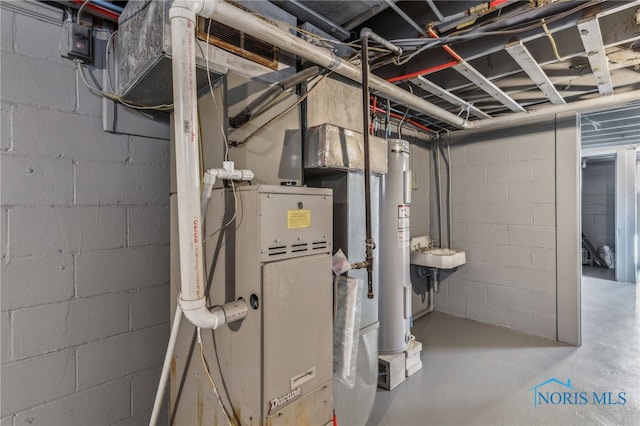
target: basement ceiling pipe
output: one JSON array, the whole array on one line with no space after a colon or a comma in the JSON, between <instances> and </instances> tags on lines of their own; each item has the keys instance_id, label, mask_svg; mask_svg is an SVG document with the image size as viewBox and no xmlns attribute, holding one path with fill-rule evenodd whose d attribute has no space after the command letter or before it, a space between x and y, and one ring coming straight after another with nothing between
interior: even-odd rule
<instances>
[{"instance_id":1,"label":"basement ceiling pipe","mask_svg":"<svg viewBox=\"0 0 640 426\"><path fill-rule=\"evenodd\" d=\"M624 93L600 97L558 105L548 106L535 110L517 113L513 113L497 117L479 120L470 121L467 130L480 130L507 127L514 124L562 113L576 112L599 109L607 107L622 105L629 102L640 101L640 91L635 90Z\"/></svg>"},{"instance_id":2,"label":"basement ceiling pipe","mask_svg":"<svg viewBox=\"0 0 640 426\"><path fill-rule=\"evenodd\" d=\"M210 18L242 31L323 67L330 69L356 82L361 83L362 79L360 68L339 58L332 52L324 48L318 47L282 29L272 22L263 19L220 0L205 0L195 2L196 13L206 18ZM466 120L432 104L376 76L371 75L369 85L381 97L390 99L397 103L401 104L460 129L464 129L468 127Z\"/></svg>"},{"instance_id":3,"label":"basement ceiling pipe","mask_svg":"<svg viewBox=\"0 0 640 426\"><path fill-rule=\"evenodd\" d=\"M223 22L227 25L243 31L326 68L330 69L360 84L362 78L359 68L338 58L330 51L307 42L278 27L273 23L262 19L220 0L201 0L193 3L198 15ZM537 110L510 114L499 117L472 121L468 121L430 103L376 76L371 76L369 85L380 96L408 106L415 110L459 129L484 129L498 126L503 127L525 120L548 116L560 113L612 106L640 99L640 92L636 91L559 105L550 106Z\"/></svg>"},{"instance_id":4,"label":"basement ceiling pipe","mask_svg":"<svg viewBox=\"0 0 640 426\"><path fill-rule=\"evenodd\" d=\"M387 80L390 83L398 82L399 81L411 79L429 74L446 69L450 68L459 63L459 61L451 61L449 62L431 67L414 72L407 74L394 77Z\"/></svg>"}]
</instances>

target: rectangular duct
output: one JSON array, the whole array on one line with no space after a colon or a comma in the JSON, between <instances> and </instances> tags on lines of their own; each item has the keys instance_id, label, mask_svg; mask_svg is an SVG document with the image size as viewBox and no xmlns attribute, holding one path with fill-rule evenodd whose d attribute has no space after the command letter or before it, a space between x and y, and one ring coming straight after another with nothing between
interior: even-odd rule
<instances>
[{"instance_id":1,"label":"rectangular duct","mask_svg":"<svg viewBox=\"0 0 640 426\"><path fill-rule=\"evenodd\" d=\"M118 21L119 27L115 40L116 78L116 90L119 95L131 102L147 105L172 104L171 38L169 17L170 1L141 0L128 2ZM207 65L210 71L212 83L216 85L220 76L231 72L267 83L273 83L295 73L295 60L291 55L283 53L271 45L228 26L203 18L198 18L196 56L196 75L198 92L203 93L208 91ZM268 2L253 3L248 6L261 14L295 26L295 19ZM205 40L209 39L211 47Z\"/></svg>"}]
</instances>

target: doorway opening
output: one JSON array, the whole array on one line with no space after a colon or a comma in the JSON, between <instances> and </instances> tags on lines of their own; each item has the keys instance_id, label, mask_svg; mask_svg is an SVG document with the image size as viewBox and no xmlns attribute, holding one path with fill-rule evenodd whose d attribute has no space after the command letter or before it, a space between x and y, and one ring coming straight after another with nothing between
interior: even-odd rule
<instances>
[{"instance_id":1,"label":"doorway opening","mask_svg":"<svg viewBox=\"0 0 640 426\"><path fill-rule=\"evenodd\" d=\"M638 174L638 158L637 149L640 144L640 102L633 102L616 108L580 114L581 168L581 197L582 253L581 260L583 275L636 284L638 273Z\"/></svg>"},{"instance_id":2,"label":"doorway opening","mask_svg":"<svg viewBox=\"0 0 640 426\"><path fill-rule=\"evenodd\" d=\"M583 276L598 278L615 281L615 273L616 217L615 213L616 193L616 160L614 155L595 157L582 157L582 185L581 194L582 230L582 252L581 259Z\"/></svg>"}]
</instances>

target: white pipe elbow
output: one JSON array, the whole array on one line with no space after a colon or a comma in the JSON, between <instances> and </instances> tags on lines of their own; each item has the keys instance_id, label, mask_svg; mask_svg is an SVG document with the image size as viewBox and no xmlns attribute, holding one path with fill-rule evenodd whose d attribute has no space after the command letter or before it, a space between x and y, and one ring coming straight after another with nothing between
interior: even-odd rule
<instances>
[{"instance_id":1,"label":"white pipe elbow","mask_svg":"<svg viewBox=\"0 0 640 426\"><path fill-rule=\"evenodd\" d=\"M180 306L185 316L194 326L205 329L214 329L226 323L237 321L246 317L249 309L247 303L242 299L224 304L225 305L215 307L210 310L206 307L205 298L193 300L185 300L180 297L179 302Z\"/></svg>"},{"instance_id":2,"label":"white pipe elbow","mask_svg":"<svg viewBox=\"0 0 640 426\"><path fill-rule=\"evenodd\" d=\"M218 169L208 169L204 174L203 181L203 185L201 197L201 215L203 219L206 218L206 214L211 196L213 187L217 179L218 175Z\"/></svg>"},{"instance_id":3,"label":"white pipe elbow","mask_svg":"<svg viewBox=\"0 0 640 426\"><path fill-rule=\"evenodd\" d=\"M204 305L202 308L193 310L185 310L184 315L191 323L197 327L205 329L215 329L226 322L224 312L221 307L217 306L210 311Z\"/></svg>"},{"instance_id":4,"label":"white pipe elbow","mask_svg":"<svg viewBox=\"0 0 640 426\"><path fill-rule=\"evenodd\" d=\"M198 0L194 2L194 11L199 15L208 18L212 16L215 11L216 7L217 0Z\"/></svg>"},{"instance_id":5,"label":"white pipe elbow","mask_svg":"<svg viewBox=\"0 0 640 426\"><path fill-rule=\"evenodd\" d=\"M173 0L172 7L185 9L192 11L192 13L208 18L215 12L217 0Z\"/></svg>"},{"instance_id":6,"label":"white pipe elbow","mask_svg":"<svg viewBox=\"0 0 640 426\"><path fill-rule=\"evenodd\" d=\"M170 19L177 17L184 18L189 20L195 23L196 11L196 5L193 1L183 0L174 0L169 11L169 15Z\"/></svg>"},{"instance_id":7,"label":"white pipe elbow","mask_svg":"<svg viewBox=\"0 0 640 426\"><path fill-rule=\"evenodd\" d=\"M215 329L219 326L225 323L225 317L224 310L218 306L210 310L206 308L205 298L202 298L194 300L185 300L180 297L179 304L185 316L191 323L197 327L205 329Z\"/></svg>"}]
</instances>

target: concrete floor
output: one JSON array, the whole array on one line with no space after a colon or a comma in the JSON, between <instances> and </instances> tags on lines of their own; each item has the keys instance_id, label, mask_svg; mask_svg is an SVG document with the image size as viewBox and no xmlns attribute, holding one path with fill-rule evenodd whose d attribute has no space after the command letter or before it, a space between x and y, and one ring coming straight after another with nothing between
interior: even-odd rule
<instances>
[{"instance_id":1,"label":"concrete floor","mask_svg":"<svg viewBox=\"0 0 640 426\"><path fill-rule=\"evenodd\" d=\"M550 425L640 425L640 298L635 285L583 277L583 346L574 347L541 338L531 337L509 330L454 317L436 312L416 321L413 331L419 341L423 342L423 369L390 392L379 390L368 425L522 425L527 424ZM531 388L552 378L565 382L569 379L576 392L587 392L588 405L540 405L534 408L534 396ZM613 402L621 391L626 392L626 405L592 405L593 392L613 392ZM562 393L566 389L557 384L550 384L540 390Z\"/></svg>"},{"instance_id":2,"label":"concrete floor","mask_svg":"<svg viewBox=\"0 0 640 426\"><path fill-rule=\"evenodd\" d=\"M582 274L583 276L605 280L615 281L615 269L609 269L596 266L592 266L582 265Z\"/></svg>"}]
</instances>

